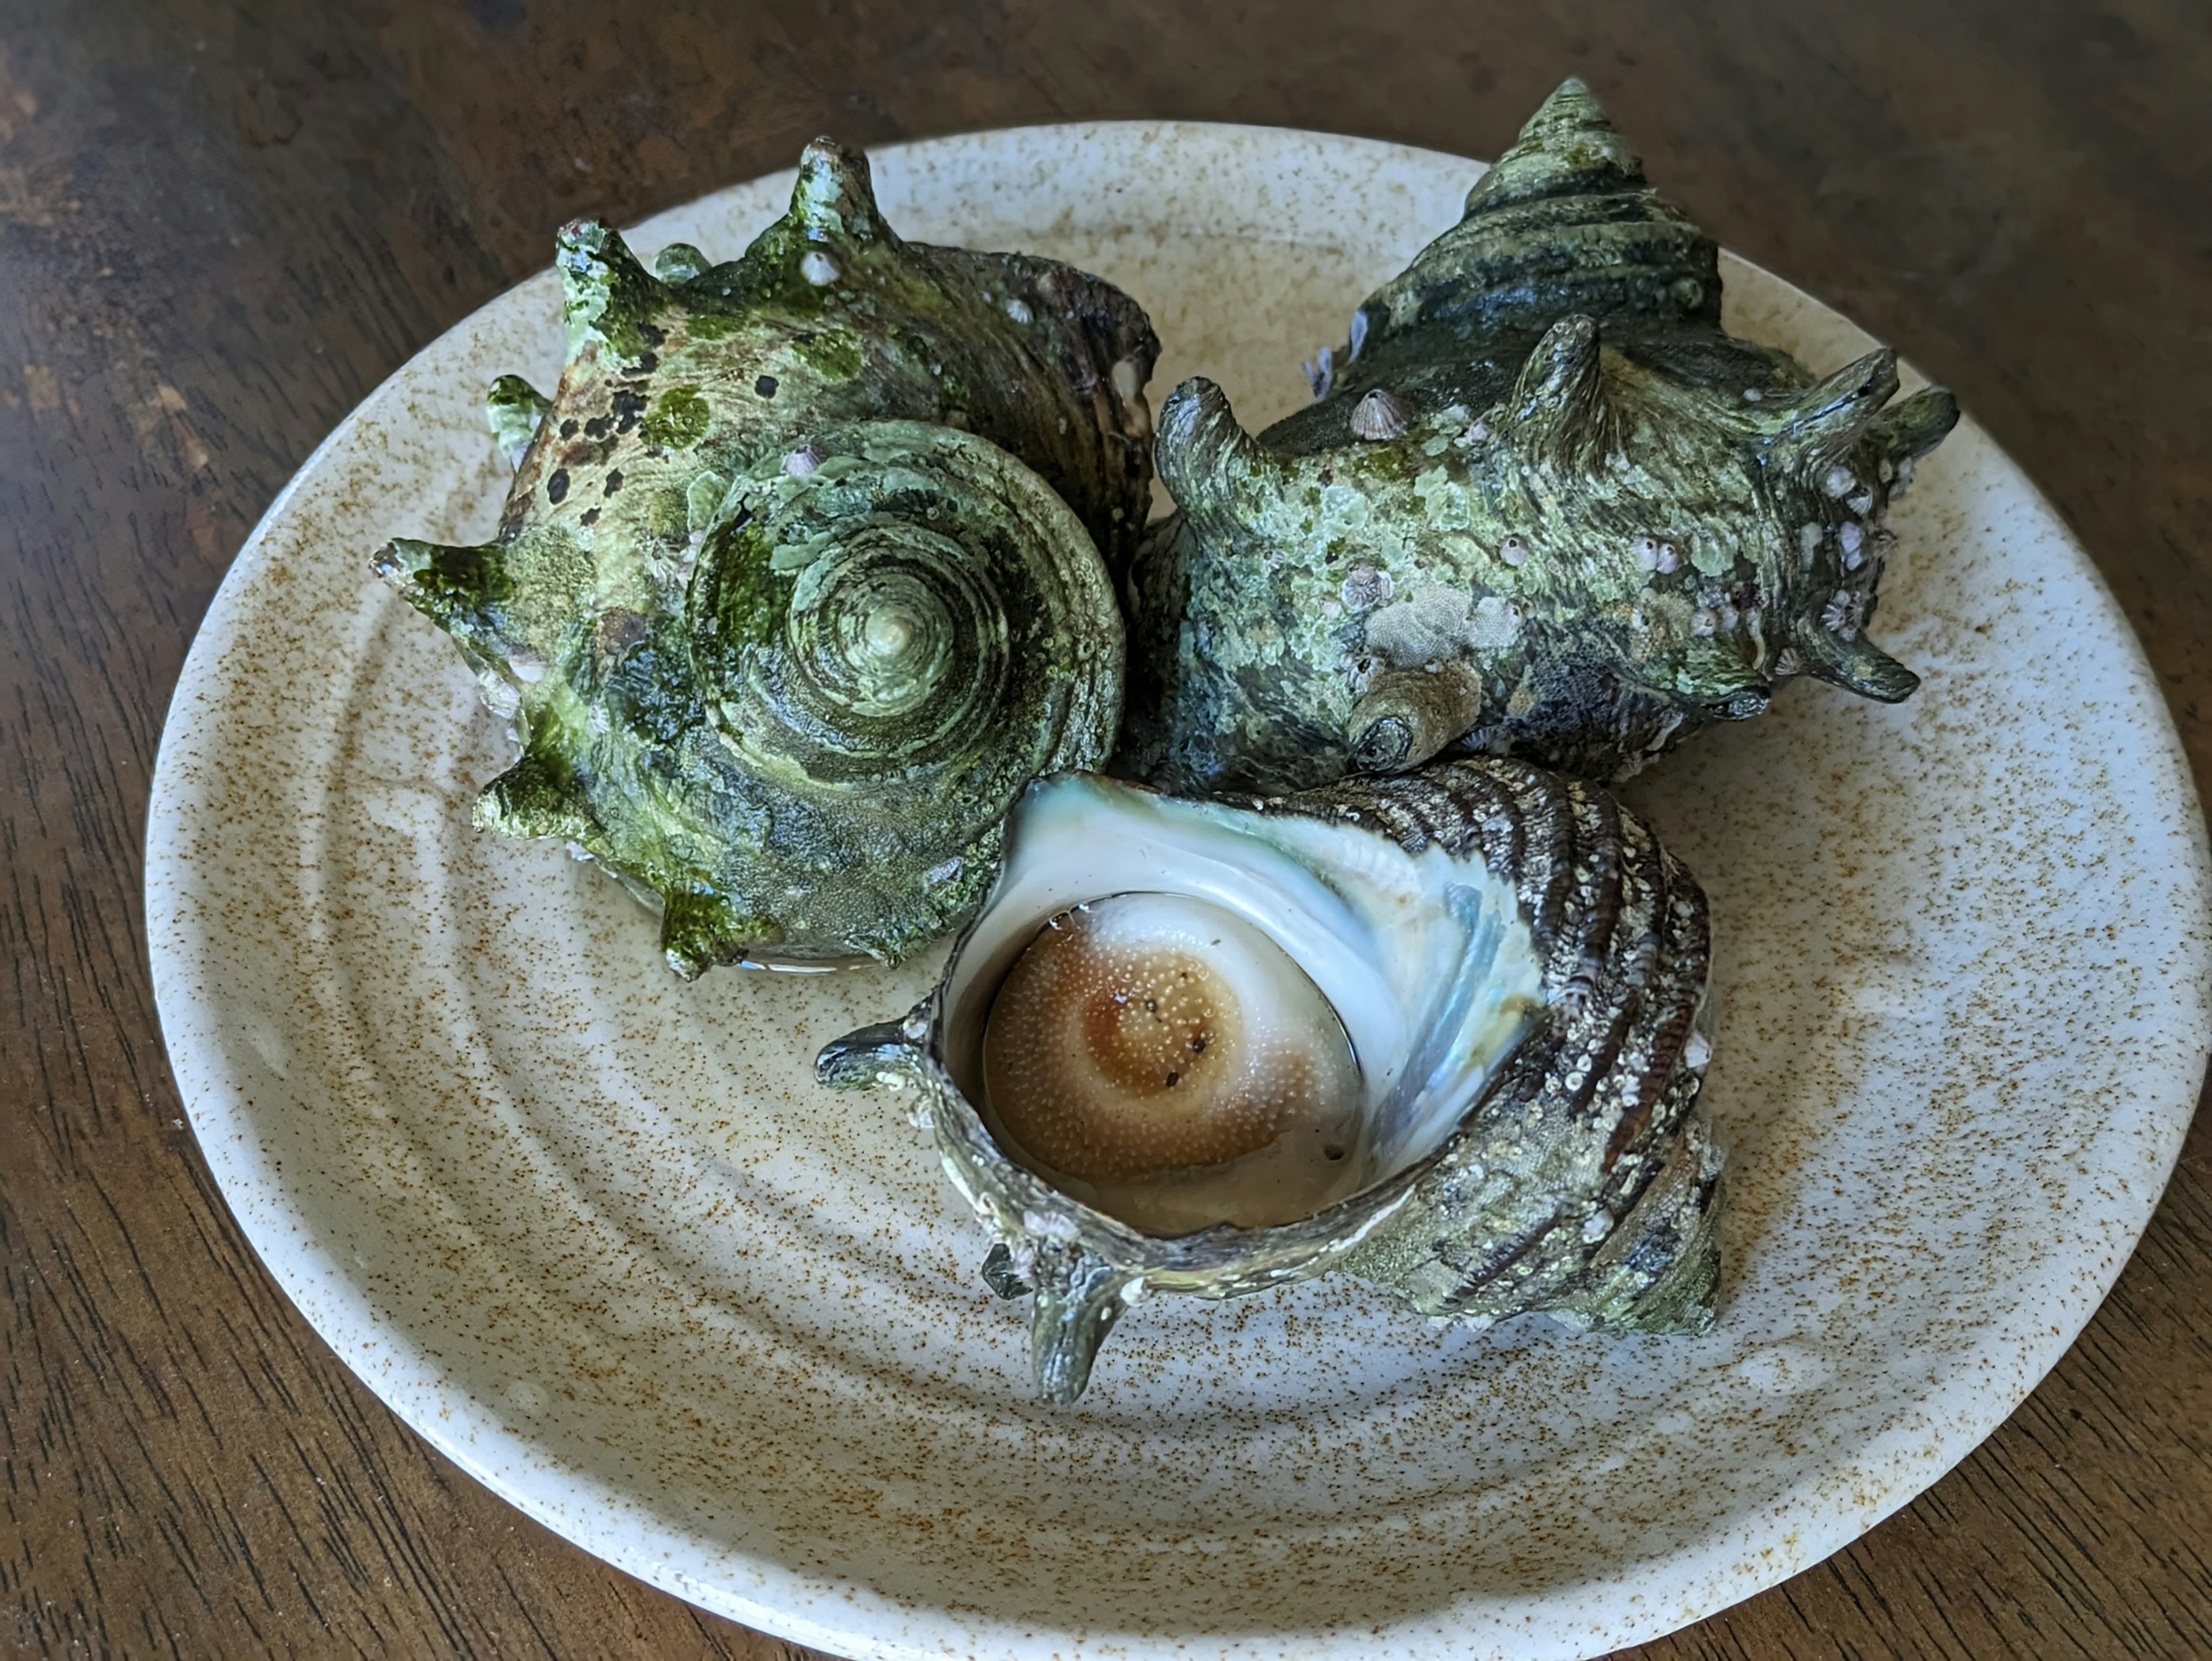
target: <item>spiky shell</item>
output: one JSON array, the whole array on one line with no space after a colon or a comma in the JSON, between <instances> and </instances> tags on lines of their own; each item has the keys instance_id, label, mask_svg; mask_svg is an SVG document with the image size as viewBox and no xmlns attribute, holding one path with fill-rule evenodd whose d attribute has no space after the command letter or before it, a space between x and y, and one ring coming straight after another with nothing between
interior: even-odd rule
<instances>
[{"instance_id":1,"label":"spiky shell","mask_svg":"<svg viewBox=\"0 0 2212 1661\"><path fill-rule=\"evenodd\" d=\"M1465 217L1358 308L1349 344L1310 365L1317 401L1253 439L1210 381L1187 381L1162 408L1156 462L1181 511L1141 551L1131 582L1131 714L1117 770L1176 788L1297 789L1358 770L1407 769L1440 752L1518 753L1600 778L1621 776L1702 726L1760 713L1784 679L1805 673L1887 702L1904 698L1917 683L1864 636L1890 540L1881 520L1893 493L1957 419L1950 395L1932 388L1897 403L1894 356L1883 350L1819 379L1787 356L1723 332L1716 245L1646 183L1639 163L1581 82L1565 82L1469 194Z\"/></svg>"},{"instance_id":2,"label":"spiky shell","mask_svg":"<svg viewBox=\"0 0 2212 1661\"><path fill-rule=\"evenodd\" d=\"M1528 946L1530 1010L1462 1098L1447 1095L1462 1064L1452 1031L1475 986L1423 988L1429 1007L1406 1010L1424 1057L1389 1103L1466 1102L1407 1150L1410 1162L1379 1167L1372 1184L1304 1220L1267 1229L1217 1226L1170 1239L1139 1232L1078 1202L1005 1151L957 1080L975 1046L963 1012L988 1001L1015 926L1036 924L1036 885L1000 893L956 946L942 983L904 1021L862 1030L825 1048L817 1070L834 1086L896 1086L932 1131L943 1167L998 1242L984 1262L985 1277L1003 1297L1030 1295L1034 1380L1041 1394L1065 1403L1084 1390L1095 1353L1128 1302L1148 1291L1229 1298L1338 1269L1394 1288L1417 1311L1479 1323L1539 1310L1577 1328L1697 1330L1710 1323L1719 1268L1716 1223L1722 1159L1698 1098L1710 1044L1698 1026L1711 963L1706 902L1693 878L1604 792L1515 761L1483 759L1443 764L1416 775L1353 780L1285 798L1188 804L1121 787L1145 814L1205 821L1217 838L1179 879L1210 897L1232 891L1219 836L1242 825L1261 855L1310 861L1333 843L1317 830L1283 837L1271 826L1322 826L1349 844L1346 860L1309 873L1324 888L1379 863L1365 847L1455 862L1441 892L1455 907L1495 883ZM1038 785L1017 814L1009 878L1023 870L1024 814L1076 781ZM1286 904L1287 887L1271 884L1247 916L1264 923ZM1170 893L1179 878L1170 861L1147 881Z\"/></svg>"},{"instance_id":3,"label":"spiky shell","mask_svg":"<svg viewBox=\"0 0 2212 1661\"><path fill-rule=\"evenodd\" d=\"M863 160L821 140L806 149L789 212L729 265L675 246L647 272L611 228L580 221L560 237L568 360L550 399L510 375L491 389L489 422L517 471L497 539L479 548L393 542L376 568L455 640L522 739L521 758L480 798L479 819L512 835L567 838L661 910L667 959L687 977L716 963L896 959L960 922L989 885L1005 811L1032 776L1102 761L1119 721L1123 638L1108 563L1125 564L1147 507L1149 417L1141 391L1158 346L1140 308L1100 280L1045 259L906 244L881 220Z\"/></svg>"}]
</instances>

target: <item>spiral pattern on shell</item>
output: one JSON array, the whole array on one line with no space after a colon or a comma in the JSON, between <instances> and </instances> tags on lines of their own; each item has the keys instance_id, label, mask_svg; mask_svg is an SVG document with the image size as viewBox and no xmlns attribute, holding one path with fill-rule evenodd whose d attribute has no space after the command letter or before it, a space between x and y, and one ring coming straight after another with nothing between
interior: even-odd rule
<instances>
[{"instance_id":1,"label":"spiral pattern on shell","mask_svg":"<svg viewBox=\"0 0 2212 1661\"><path fill-rule=\"evenodd\" d=\"M825 429L810 441L816 465L796 473L776 457L735 482L704 541L686 604L695 671L721 733L748 762L792 788L930 825L952 848L997 818L1032 776L1097 764L1120 696L1121 642L1109 583L1079 521L1035 472L988 441L947 427L884 421ZM896 787L895 794L852 800L870 788Z\"/></svg>"}]
</instances>

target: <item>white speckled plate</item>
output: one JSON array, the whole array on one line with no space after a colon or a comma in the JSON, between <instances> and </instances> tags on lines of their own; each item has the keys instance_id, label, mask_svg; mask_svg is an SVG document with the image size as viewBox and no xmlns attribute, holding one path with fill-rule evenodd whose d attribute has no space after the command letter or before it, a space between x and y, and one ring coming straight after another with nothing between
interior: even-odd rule
<instances>
[{"instance_id":1,"label":"white speckled plate","mask_svg":"<svg viewBox=\"0 0 2212 1661\"><path fill-rule=\"evenodd\" d=\"M1340 1278L1222 1307L1161 1298L1121 1323L1079 1408L1056 1412L1025 1399L1022 1317L977 1280L981 1245L891 1100L829 1095L808 1081L819 1042L908 1004L928 970L674 981L659 963L653 924L592 869L470 828L472 790L502 765L497 729L446 641L368 575L368 554L392 533L469 541L491 532L502 485L479 400L495 372L552 382L561 340L550 273L489 305L403 368L338 428L270 509L218 593L183 674L162 745L149 830L148 927L169 1053L206 1156L246 1232L307 1319L395 1410L490 1488L586 1548L698 1603L838 1653L873 1657L1583 1657L1668 1630L1778 1580L1846 1542L1936 1478L2001 1421L2063 1352L2118 1273L2175 1159L2207 1056L2207 854L2197 801L2160 696L2122 616L2050 507L1970 420L1924 466L1902 508L1880 632L1926 685L1894 709L1799 685L1767 719L1701 738L1633 794L1711 892L1724 1013L1708 1095L1735 1171L1725 1311L1706 1340L1607 1342L1526 1321L1487 1335L1433 1327ZM933 141L876 156L884 210L905 234L1059 255L1111 277L1148 304L1169 349L1156 389L1203 367L1256 425L1304 397L1297 360L1341 332L1352 303L1455 216L1476 163L1370 143L1284 131L1164 124L1059 127ZM1731 326L1829 368L1868 344L1857 330L1769 275L1729 265ZM781 208L788 175L738 187L649 222L639 246L683 238L726 258Z\"/></svg>"}]
</instances>

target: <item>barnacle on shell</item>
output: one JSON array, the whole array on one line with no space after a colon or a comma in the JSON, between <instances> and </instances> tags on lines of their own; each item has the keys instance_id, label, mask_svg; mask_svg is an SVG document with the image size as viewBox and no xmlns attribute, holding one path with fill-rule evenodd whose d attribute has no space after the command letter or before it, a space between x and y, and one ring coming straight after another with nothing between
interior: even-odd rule
<instances>
[{"instance_id":1,"label":"barnacle on shell","mask_svg":"<svg viewBox=\"0 0 2212 1661\"><path fill-rule=\"evenodd\" d=\"M1115 1321L1139 1294L1236 1297L1338 1269L1389 1287L1419 1313L1480 1324L1539 1310L1574 1328L1694 1332L1710 1325L1720 1269L1716 1223L1723 1162L1700 1101L1710 949L1706 902L1694 879L1603 791L1512 760L1471 759L1276 798L1190 802L1093 776L1035 784L1015 812L999 885L957 943L937 989L904 1020L862 1030L827 1047L817 1071L835 1086L899 1086L951 1180L996 1242L982 1269L1001 1297L1029 1297L1034 1383L1048 1399L1073 1402Z\"/></svg>"},{"instance_id":2,"label":"barnacle on shell","mask_svg":"<svg viewBox=\"0 0 2212 1661\"><path fill-rule=\"evenodd\" d=\"M1881 524L1890 498L1957 419L1950 394L1931 387L1898 402L1894 354L1880 350L1826 376L1722 330L1716 244L1645 182L1641 165L1582 82L1567 81L1469 193L1464 217L1358 308L1348 342L1308 365L1317 401L1255 437L1240 428L1218 386L1200 378L1180 386L1161 410L1156 462L1181 511L1148 538L1132 574L1130 715L1116 770L1178 788L1297 789L1357 770L1409 769L1439 753L1516 752L1597 777L1622 776L1702 726L1761 713L1781 680L1802 673L1885 702L1908 697L1917 680L1864 635L1891 538Z\"/></svg>"},{"instance_id":3,"label":"barnacle on shell","mask_svg":"<svg viewBox=\"0 0 2212 1661\"><path fill-rule=\"evenodd\" d=\"M568 354L553 396L502 376L487 402L494 438L518 469L497 538L475 548L393 541L376 569L453 637L522 739L520 760L483 793L478 818L502 832L569 840L662 912L665 952L682 974L732 960L805 964L866 954L893 961L965 918L991 882L1005 812L1032 776L1101 762L1120 718L1123 641L1112 575L1126 565L1148 502L1150 420L1142 393L1158 346L1141 309L1110 285L1051 260L904 243L881 219L862 159L823 140L806 149L789 210L735 261L717 265L684 245L663 250L649 272L606 226L579 221L559 239Z\"/></svg>"}]
</instances>

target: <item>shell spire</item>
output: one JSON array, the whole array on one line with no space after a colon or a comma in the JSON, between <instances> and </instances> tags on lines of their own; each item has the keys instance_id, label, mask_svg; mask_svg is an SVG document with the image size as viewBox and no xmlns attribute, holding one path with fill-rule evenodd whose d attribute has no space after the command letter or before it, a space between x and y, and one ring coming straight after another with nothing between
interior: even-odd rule
<instances>
[{"instance_id":1,"label":"shell spire","mask_svg":"<svg viewBox=\"0 0 2212 1661\"><path fill-rule=\"evenodd\" d=\"M1470 191L1464 210L1471 216L1532 200L1610 192L1646 185L1641 158L1618 131L1586 82L1577 76L1565 79L1523 125L1516 140Z\"/></svg>"},{"instance_id":2,"label":"shell spire","mask_svg":"<svg viewBox=\"0 0 2212 1661\"><path fill-rule=\"evenodd\" d=\"M1390 358L1393 338L1447 321L1497 337L1539 336L1565 315L1580 313L1606 325L1625 320L1719 326L1717 246L1689 216L1647 184L1639 156L1619 133L1585 82L1570 78L1528 119L1513 144L1469 191L1462 221L1425 248L1406 271L1358 308L1366 323L1360 362Z\"/></svg>"}]
</instances>

